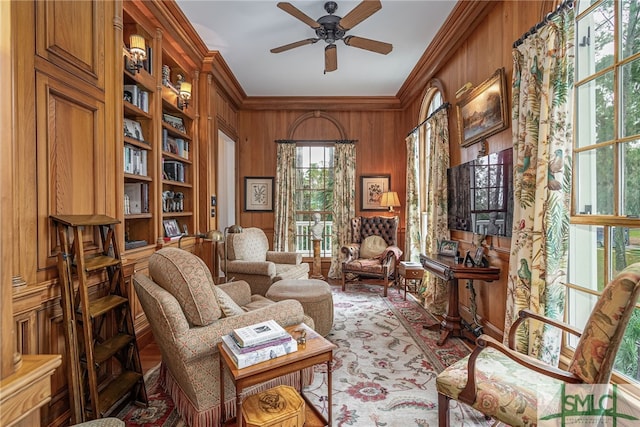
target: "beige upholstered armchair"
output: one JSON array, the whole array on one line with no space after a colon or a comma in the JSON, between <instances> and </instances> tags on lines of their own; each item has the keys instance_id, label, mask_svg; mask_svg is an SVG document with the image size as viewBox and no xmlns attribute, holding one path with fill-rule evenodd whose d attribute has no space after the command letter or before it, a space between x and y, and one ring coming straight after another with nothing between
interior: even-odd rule
<instances>
[{"instance_id":1,"label":"beige upholstered armchair","mask_svg":"<svg viewBox=\"0 0 640 427\"><path fill-rule=\"evenodd\" d=\"M546 405L563 403L559 396L562 384L608 384L617 352L640 292L640 262L628 267L607 285L592 311L582 333L569 325L526 311L521 311L519 319L514 323L509 332L509 348L485 334L478 337L476 342L477 346L471 355L455 363L438 375L436 381L439 398L439 427L449 426L449 403L451 399L458 400L505 424L513 426L528 426L537 424L539 415L561 413L561 407ZM580 337L573 356L566 370L556 368L514 350L516 329L528 318L540 321Z\"/></svg>"},{"instance_id":2,"label":"beige upholstered armchair","mask_svg":"<svg viewBox=\"0 0 640 427\"><path fill-rule=\"evenodd\" d=\"M272 283L285 279L307 279L309 272L309 264L302 262L302 255L294 252L278 252L269 250L269 242L264 232L258 228L244 228L243 233L229 234L226 239L227 255L226 266L226 275L237 280L243 280L249 283L253 294L265 295ZM225 261L222 260L224 266Z\"/></svg>"},{"instance_id":3,"label":"beige upholstered armchair","mask_svg":"<svg viewBox=\"0 0 640 427\"><path fill-rule=\"evenodd\" d=\"M359 276L378 278L384 280L384 296L387 296L387 290L390 278L394 276L396 269L396 264L402 255L402 251L397 246L397 232L399 220L397 216L393 217L386 217L376 216L374 217L358 217L352 218L350 223L351 243L340 248L343 254L342 273L342 289L345 290L348 278Z\"/></svg>"},{"instance_id":4,"label":"beige upholstered armchair","mask_svg":"<svg viewBox=\"0 0 640 427\"><path fill-rule=\"evenodd\" d=\"M302 306L298 301L290 300L275 302L258 295L252 295L247 282L233 282L215 286L210 272L202 260L191 253L177 248L163 248L149 258L150 277L139 273L134 276L134 286L162 355L160 378L162 384L175 403L177 410L188 426L218 426L221 414L219 364L217 345L223 335L230 333L233 329L246 326L273 318L283 327L303 322L313 328L313 320L304 315ZM235 411L235 390L232 382L225 376L225 392L227 413L233 416ZM292 374L274 380L299 388L300 384L299 374ZM273 387L277 382L271 381L254 387L249 393ZM303 371L305 385L311 381L311 370Z\"/></svg>"}]
</instances>

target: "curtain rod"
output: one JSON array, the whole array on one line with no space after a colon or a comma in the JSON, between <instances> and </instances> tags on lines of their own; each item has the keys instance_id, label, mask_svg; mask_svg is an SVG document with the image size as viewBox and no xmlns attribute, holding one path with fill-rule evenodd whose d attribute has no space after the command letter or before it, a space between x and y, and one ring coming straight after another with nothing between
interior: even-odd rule
<instances>
[{"instance_id":1,"label":"curtain rod","mask_svg":"<svg viewBox=\"0 0 640 427\"><path fill-rule=\"evenodd\" d=\"M408 136L410 135L422 126L427 123L428 120L432 118L435 114L444 109L450 108L451 104L447 102L446 102L442 104L436 109L424 120L411 130L407 135Z\"/></svg>"},{"instance_id":2,"label":"curtain rod","mask_svg":"<svg viewBox=\"0 0 640 427\"><path fill-rule=\"evenodd\" d=\"M328 143L343 144L353 144L359 141L357 140L350 140L346 139L342 140L293 140L279 139L274 141L275 143L280 144L293 144L297 143L314 144L324 144Z\"/></svg>"},{"instance_id":3,"label":"curtain rod","mask_svg":"<svg viewBox=\"0 0 640 427\"><path fill-rule=\"evenodd\" d=\"M530 36L534 34L560 12L565 9L569 9L573 7L573 0L567 0L562 3L553 11L546 15L546 17L540 22L531 28L517 40L513 44L512 48L516 48L520 45Z\"/></svg>"}]
</instances>

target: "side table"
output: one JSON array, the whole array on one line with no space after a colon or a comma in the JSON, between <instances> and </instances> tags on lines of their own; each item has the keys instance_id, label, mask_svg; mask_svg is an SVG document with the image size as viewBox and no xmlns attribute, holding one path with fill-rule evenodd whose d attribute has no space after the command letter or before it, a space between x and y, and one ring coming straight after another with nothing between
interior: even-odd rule
<instances>
[{"instance_id":1,"label":"side table","mask_svg":"<svg viewBox=\"0 0 640 427\"><path fill-rule=\"evenodd\" d=\"M406 300L407 292L410 284L412 284L414 291L417 291L418 287L422 282L425 272L420 263L416 262L403 261L399 263L398 270L398 286L403 286L404 290L404 299Z\"/></svg>"},{"instance_id":2,"label":"side table","mask_svg":"<svg viewBox=\"0 0 640 427\"><path fill-rule=\"evenodd\" d=\"M221 402L225 402L224 387L224 375L225 367L235 385L236 391L236 427L242 427L243 423L242 414L242 391L247 388L290 373L298 371L322 363L326 363L327 369L327 381L328 413L327 420L322 420L324 425L331 427L332 423L332 376L330 364L333 358L333 351L337 346L324 338L303 323L285 328L294 338L300 334L299 330L306 329L306 344L298 346L298 351L241 369L237 368L220 342L218 348L220 360L220 394ZM302 390L303 384L302 376L300 372L300 389L302 397L306 400L313 414L319 418L324 418L313 404L308 401ZM227 421L227 416L224 403L220 406L222 410L222 425Z\"/></svg>"}]
</instances>

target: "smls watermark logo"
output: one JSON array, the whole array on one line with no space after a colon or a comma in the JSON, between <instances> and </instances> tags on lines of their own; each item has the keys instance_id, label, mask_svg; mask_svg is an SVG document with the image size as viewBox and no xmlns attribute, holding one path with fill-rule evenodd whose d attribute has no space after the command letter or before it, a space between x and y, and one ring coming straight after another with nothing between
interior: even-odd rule
<instances>
[{"instance_id":1,"label":"smls watermark logo","mask_svg":"<svg viewBox=\"0 0 640 427\"><path fill-rule=\"evenodd\" d=\"M540 388L538 395L538 427L575 426L622 427L640 426L640 402L627 390L625 385L605 384L590 385L580 384L559 384Z\"/></svg>"}]
</instances>

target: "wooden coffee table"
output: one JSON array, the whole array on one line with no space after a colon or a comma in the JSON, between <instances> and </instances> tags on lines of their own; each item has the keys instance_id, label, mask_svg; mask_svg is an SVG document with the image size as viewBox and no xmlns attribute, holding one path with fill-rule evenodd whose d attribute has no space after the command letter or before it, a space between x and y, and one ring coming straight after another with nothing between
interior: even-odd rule
<instances>
[{"instance_id":1,"label":"wooden coffee table","mask_svg":"<svg viewBox=\"0 0 640 427\"><path fill-rule=\"evenodd\" d=\"M332 376L330 363L333 357L333 350L337 347L303 323L285 328L295 338L299 337L302 329L306 329L306 345L299 345L296 352L240 369L237 368L220 342L218 343L220 374L220 395L223 424L228 420L225 408L224 381L224 367L229 372L236 388L236 422L238 427L243 425L241 408L242 402L242 391L247 388L281 376L305 369L321 363L326 363L327 369L328 409L328 418L324 418L317 409L302 392L303 384L303 375L300 371L300 386L301 394L307 402L307 418L311 415L315 418L321 420L323 425L332 426ZM318 425L308 419L305 425Z\"/></svg>"}]
</instances>

